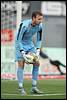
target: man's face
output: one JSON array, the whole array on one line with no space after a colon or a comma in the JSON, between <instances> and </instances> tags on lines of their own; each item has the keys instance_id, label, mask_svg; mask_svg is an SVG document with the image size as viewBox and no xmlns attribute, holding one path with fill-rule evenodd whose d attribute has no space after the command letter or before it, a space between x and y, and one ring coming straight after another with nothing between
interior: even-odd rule
<instances>
[{"instance_id":1,"label":"man's face","mask_svg":"<svg viewBox=\"0 0 67 100\"><path fill-rule=\"evenodd\" d=\"M43 18L43 16L37 15L35 19L35 23L38 24L42 22Z\"/></svg>"}]
</instances>

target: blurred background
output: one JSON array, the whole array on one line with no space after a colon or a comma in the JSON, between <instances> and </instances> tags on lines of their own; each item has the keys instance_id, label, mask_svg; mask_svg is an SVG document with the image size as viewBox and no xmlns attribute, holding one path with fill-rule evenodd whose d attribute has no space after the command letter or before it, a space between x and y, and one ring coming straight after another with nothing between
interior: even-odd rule
<instances>
[{"instance_id":1,"label":"blurred background","mask_svg":"<svg viewBox=\"0 0 67 100\"><path fill-rule=\"evenodd\" d=\"M42 44L43 52L47 54L50 58L54 60L58 60L62 62L62 63L66 65L66 2L64 1L46 1L1 1L1 78L4 79L16 79L16 72L15 55L15 38L16 32L18 29L19 25L21 21L27 18L31 18L31 15L34 10L39 10L43 13L44 17L43 25L43 29ZM57 68L57 67L51 65L47 59L43 59L42 56L40 61L41 63L39 73L41 75L60 75L60 73ZM25 77L26 78L30 78L28 77L27 76L30 75L31 75L32 71L31 72L32 68L31 65L26 65L25 70L25 75L28 75ZM65 73L66 73L66 69L62 67L61 67L64 72ZM34 39L35 41L35 36ZM29 66L31 67L28 67Z\"/></svg>"}]
</instances>

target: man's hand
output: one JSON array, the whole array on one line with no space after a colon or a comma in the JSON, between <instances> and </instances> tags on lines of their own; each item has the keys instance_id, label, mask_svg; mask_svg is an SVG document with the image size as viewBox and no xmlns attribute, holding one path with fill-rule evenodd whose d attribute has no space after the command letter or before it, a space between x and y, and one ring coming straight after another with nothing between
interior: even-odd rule
<instances>
[{"instance_id":1,"label":"man's hand","mask_svg":"<svg viewBox=\"0 0 67 100\"><path fill-rule=\"evenodd\" d=\"M26 52L22 50L21 52L24 60L25 60L26 63L29 63L27 57L26 56Z\"/></svg>"},{"instance_id":2,"label":"man's hand","mask_svg":"<svg viewBox=\"0 0 67 100\"><path fill-rule=\"evenodd\" d=\"M36 55L38 58L39 60L40 49L37 49L36 54Z\"/></svg>"}]
</instances>

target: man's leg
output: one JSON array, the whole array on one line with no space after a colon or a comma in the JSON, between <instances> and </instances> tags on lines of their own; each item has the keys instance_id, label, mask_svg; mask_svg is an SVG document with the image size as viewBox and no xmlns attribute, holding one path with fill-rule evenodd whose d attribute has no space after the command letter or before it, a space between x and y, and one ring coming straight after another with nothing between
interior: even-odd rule
<instances>
[{"instance_id":1,"label":"man's leg","mask_svg":"<svg viewBox=\"0 0 67 100\"><path fill-rule=\"evenodd\" d=\"M36 86L37 84L38 77L39 67L39 62L35 62L37 63L33 64L32 77L32 87Z\"/></svg>"},{"instance_id":2,"label":"man's leg","mask_svg":"<svg viewBox=\"0 0 67 100\"><path fill-rule=\"evenodd\" d=\"M24 62L22 61L18 61L18 66L17 71L17 75L19 87L23 87L23 76L24 66Z\"/></svg>"},{"instance_id":3,"label":"man's leg","mask_svg":"<svg viewBox=\"0 0 67 100\"><path fill-rule=\"evenodd\" d=\"M19 90L23 93L21 94L24 95L27 93L24 91L23 84L23 77L24 73L23 75L24 69L24 61L18 61L18 65L17 72L17 77L19 86Z\"/></svg>"},{"instance_id":4,"label":"man's leg","mask_svg":"<svg viewBox=\"0 0 67 100\"><path fill-rule=\"evenodd\" d=\"M38 60L34 62L36 63L34 64L33 64L32 77L32 86L31 93L33 93L40 94L44 92L42 92L37 89L37 79L38 81L39 68L40 64ZM29 50L29 52L37 54L36 53L36 48L34 46L33 48Z\"/></svg>"},{"instance_id":5,"label":"man's leg","mask_svg":"<svg viewBox=\"0 0 67 100\"><path fill-rule=\"evenodd\" d=\"M37 86L38 75L39 73L38 74L39 70L39 64L40 66L39 61L38 61L34 64L33 64L32 77L32 88L31 93L39 94L44 93L38 89Z\"/></svg>"}]
</instances>

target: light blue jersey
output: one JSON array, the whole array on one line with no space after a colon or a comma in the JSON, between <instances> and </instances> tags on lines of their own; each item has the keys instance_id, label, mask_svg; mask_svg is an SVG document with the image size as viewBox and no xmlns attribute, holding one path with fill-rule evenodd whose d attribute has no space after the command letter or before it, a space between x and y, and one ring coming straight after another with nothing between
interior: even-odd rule
<instances>
[{"instance_id":1,"label":"light blue jersey","mask_svg":"<svg viewBox=\"0 0 67 100\"><path fill-rule=\"evenodd\" d=\"M16 60L18 60L22 59L22 55L20 51L25 50L23 51L30 52L36 52L36 49L41 47L41 43L42 31L42 23L38 24L34 26L32 26L32 19L28 19L23 21L22 21L20 25L19 29L16 35L15 43L16 55ZM34 45L33 40L33 35L34 35L37 34L36 45Z\"/></svg>"}]
</instances>

